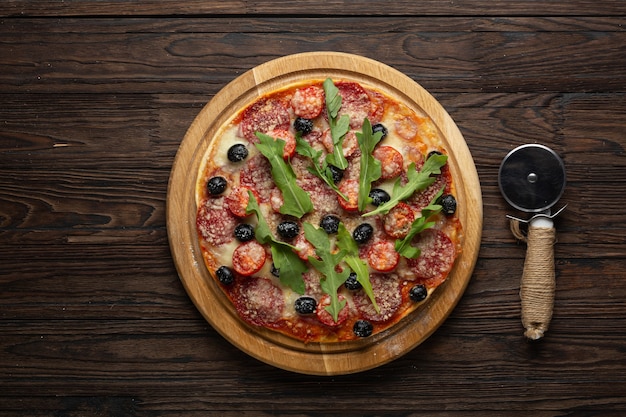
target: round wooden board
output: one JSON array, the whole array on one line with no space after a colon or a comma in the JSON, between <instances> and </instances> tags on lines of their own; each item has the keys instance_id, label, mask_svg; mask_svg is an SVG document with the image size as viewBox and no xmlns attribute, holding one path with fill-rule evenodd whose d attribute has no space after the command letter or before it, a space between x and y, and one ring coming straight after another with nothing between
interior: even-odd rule
<instances>
[{"instance_id":1,"label":"round wooden board","mask_svg":"<svg viewBox=\"0 0 626 417\"><path fill-rule=\"evenodd\" d=\"M179 148L171 173L167 199L167 227L171 250L180 277L190 297L208 322L231 343L250 355L273 366L300 373L319 375L332 375L353 373L373 368L399 357L417 346L434 332L447 317L460 299L470 279L478 254L482 230L482 200L479 181L474 163L464 138L450 116L432 96L410 78L390 67L373 60L350 54L326 52L316 52L286 56L258 66L240 76L223 88L200 112L189 128ZM376 88L414 108L423 111L431 117L444 138L444 144L449 153L448 163L457 186L458 214L464 230L463 248L449 277L421 307L390 329L368 338L356 341L323 344L317 343L305 344L278 333L249 326L241 320L204 266L195 226L196 207L195 194L198 172L210 141L221 126L242 108L260 96L293 83L310 79L323 79L328 78L353 80Z\"/></svg>"}]
</instances>

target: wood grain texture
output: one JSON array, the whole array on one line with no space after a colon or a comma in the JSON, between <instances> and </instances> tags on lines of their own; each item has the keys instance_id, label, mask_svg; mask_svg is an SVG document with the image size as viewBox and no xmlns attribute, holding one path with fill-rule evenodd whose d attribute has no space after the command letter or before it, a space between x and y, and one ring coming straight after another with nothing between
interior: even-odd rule
<instances>
[{"instance_id":1,"label":"wood grain texture","mask_svg":"<svg viewBox=\"0 0 626 417\"><path fill-rule=\"evenodd\" d=\"M624 342L626 323L626 220L625 201L626 49L623 1L422 2L398 1L367 10L368 2L214 2L6 1L0 5L0 210L0 416L192 416L221 415L288 416L364 415L503 416L622 416L626 411L626 380ZM476 161L484 204L483 235L478 260L465 294L446 322L425 342L396 361L356 375L325 377L303 376L270 367L233 348L199 314L179 281L167 242L165 211L168 177L179 144L196 114L228 82L256 65L285 54L318 50L352 52L379 60L407 74L433 94L457 123ZM519 144L536 141L552 147L564 158L569 180L562 202L569 206L557 222L556 268L557 288L550 334L539 344L528 344L521 335L518 292L525 247L512 239L504 215L511 212L497 190L497 167L504 154ZM323 14L330 4L338 15Z\"/></svg>"},{"instance_id":2,"label":"wood grain texture","mask_svg":"<svg viewBox=\"0 0 626 417\"><path fill-rule=\"evenodd\" d=\"M452 2L442 2L435 0L425 0L418 2L389 2L382 8L380 2L373 0L346 1L342 0L328 0L324 2L317 0L301 0L297 2L278 2L270 0L231 0L215 2L208 2L200 0L188 0L183 2L170 0L161 1L147 0L131 4L123 0L109 0L95 2L91 0L67 0L63 2L48 0L6 0L0 9L0 16L40 16L113 15L117 16L140 15L180 15L216 14L233 15L280 14L300 16L315 15L347 16L390 15L477 15L508 16L537 14L537 3L531 0L525 0L513 2L498 0L487 2L479 0L464 0ZM572 15L595 16L599 14L618 15L626 15L626 6L620 0L605 0L602 4L602 10L598 12L597 3L589 0L573 0L567 3L557 0L541 1L541 15Z\"/></svg>"},{"instance_id":3,"label":"wood grain texture","mask_svg":"<svg viewBox=\"0 0 626 417\"><path fill-rule=\"evenodd\" d=\"M290 18L246 20L246 27L220 24L219 20L168 20L169 24L161 33L148 28L145 20L132 20L125 33L114 20L98 20L93 27L90 20L80 25L72 20L69 30L63 28L65 21L22 19L0 26L4 42L0 46L0 60L10 58L4 65L0 78L6 92L53 92L57 91L83 93L91 91L119 93L215 93L235 77L255 66L284 55L284 51L306 52L324 50L353 53L379 60L410 76L429 91L462 93L479 92L532 92L625 91L620 63L625 53L626 35L618 20L608 21L601 33L591 30L573 30L580 21L570 20L573 26L561 28L549 19L511 19L505 23L495 20L474 22L445 19L413 21L406 19L372 19L374 37L362 36L363 30L356 20L346 21L328 18L310 19L303 26L293 25ZM589 62L582 50L593 51L593 63ZM46 30L32 32L31 23ZM527 70L538 66L544 68L540 71ZM349 41L355 37L361 39L357 44Z\"/></svg>"}]
</instances>

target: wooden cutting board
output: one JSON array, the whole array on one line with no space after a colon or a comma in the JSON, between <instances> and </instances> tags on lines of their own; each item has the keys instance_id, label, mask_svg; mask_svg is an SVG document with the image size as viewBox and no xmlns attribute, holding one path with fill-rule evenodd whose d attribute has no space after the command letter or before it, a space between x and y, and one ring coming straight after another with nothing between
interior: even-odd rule
<instances>
[{"instance_id":1,"label":"wooden cutting board","mask_svg":"<svg viewBox=\"0 0 626 417\"><path fill-rule=\"evenodd\" d=\"M332 375L352 373L370 369L395 359L414 348L432 334L448 316L462 296L469 281L478 255L482 229L482 200L479 181L475 166L465 140L454 122L440 104L425 90L407 76L377 61L350 54L327 52L317 52L286 56L258 66L240 76L223 88L199 113L189 128L179 148L171 173L167 199L167 230L172 254L182 283L196 306L210 324L231 343L255 358L277 367L296 372L319 375ZM313 343L305 344L280 334L250 326L239 319L232 306L205 268L199 246L195 225L196 208L195 193L199 169L210 142L218 130L232 115L257 98L286 85L310 79L324 79L328 77L353 80L376 88L414 108L427 113L441 132L449 155L448 164L457 186L458 215L464 230L463 249L449 277L420 308L389 330L361 340L327 344Z\"/></svg>"}]
</instances>

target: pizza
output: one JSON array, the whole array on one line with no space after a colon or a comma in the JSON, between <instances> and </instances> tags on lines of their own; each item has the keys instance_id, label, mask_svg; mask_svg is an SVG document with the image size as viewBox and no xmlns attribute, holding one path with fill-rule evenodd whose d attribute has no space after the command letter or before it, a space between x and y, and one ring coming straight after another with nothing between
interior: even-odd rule
<instances>
[{"instance_id":1,"label":"pizza","mask_svg":"<svg viewBox=\"0 0 626 417\"><path fill-rule=\"evenodd\" d=\"M249 325L278 332L306 343L331 343L366 338L389 329L422 305L448 277L462 248L462 226L458 218L455 185L441 133L426 114L373 87L353 80L326 78L289 85L267 93L235 112L211 139L201 164L196 187L196 228L204 262L209 274L241 320Z\"/></svg>"}]
</instances>

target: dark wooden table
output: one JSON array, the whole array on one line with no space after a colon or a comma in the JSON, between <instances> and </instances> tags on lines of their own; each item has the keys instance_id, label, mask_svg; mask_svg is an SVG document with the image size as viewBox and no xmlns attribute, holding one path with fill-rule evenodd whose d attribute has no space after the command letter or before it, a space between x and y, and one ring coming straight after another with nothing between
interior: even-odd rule
<instances>
[{"instance_id":1,"label":"dark wooden table","mask_svg":"<svg viewBox=\"0 0 626 417\"><path fill-rule=\"evenodd\" d=\"M178 0L130 2L120 0L6 1L0 2L0 416L246 416L408 415L426 412L431 415L546 415L622 415L626 410L626 33L626 1L521 1L470 0L448 1L316 1ZM448 320L422 345L387 365L355 375L325 377L299 375L268 366L235 349L205 322L184 291L170 254L164 217L168 179L177 148L194 116L211 97L239 74L270 59L291 53L322 50L349 52L373 58L404 72L432 93L452 115L466 139L480 175L484 202L484 230L478 262L466 293ZM557 292L551 328L544 339L532 344L522 336L518 288L526 247L513 239L505 214L513 214L497 190L499 161L517 145L536 142L550 146L564 158L569 182L561 202L569 206L557 220L558 242L556 249Z\"/></svg>"}]
</instances>

